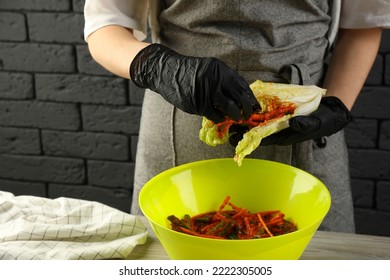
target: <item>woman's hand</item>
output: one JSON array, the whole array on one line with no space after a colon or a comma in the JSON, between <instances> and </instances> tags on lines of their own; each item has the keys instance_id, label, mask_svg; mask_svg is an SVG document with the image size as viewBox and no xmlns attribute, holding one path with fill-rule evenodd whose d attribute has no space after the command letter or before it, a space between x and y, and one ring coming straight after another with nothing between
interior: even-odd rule
<instances>
[{"instance_id":1,"label":"woman's hand","mask_svg":"<svg viewBox=\"0 0 390 280\"><path fill-rule=\"evenodd\" d=\"M324 136L328 136L344 128L352 120L350 112L356 99L362 88L378 52L382 31L379 27L370 29L341 29L333 52L332 59L327 72L324 83L322 87L327 89L326 97L323 98L318 110L314 112L309 116L294 117L290 121L290 127L266 138L262 140L261 145L285 145L297 143L312 139L316 140ZM230 143L235 147L240 140L248 128L237 128L235 127L231 129Z\"/></svg>"},{"instance_id":2,"label":"woman's hand","mask_svg":"<svg viewBox=\"0 0 390 280\"><path fill-rule=\"evenodd\" d=\"M277 133L263 139L260 145L288 145L302 142L313 139L315 140L327 136L329 136L339 131L352 121L352 117L350 112L346 107L341 100L333 96L329 96L322 99L318 109L308 116L299 116L291 118L289 122L289 127Z\"/></svg>"},{"instance_id":3,"label":"woman's hand","mask_svg":"<svg viewBox=\"0 0 390 280\"><path fill-rule=\"evenodd\" d=\"M226 117L236 120L249 118L252 113L260 109L260 106L244 78L230 68L223 62L215 58L205 58L186 56L180 54L160 44L151 44L139 52L131 64L130 69L130 77L137 86L144 88L148 88L158 93L162 96L169 102L180 109L188 113L204 116L216 123L223 121Z\"/></svg>"}]
</instances>

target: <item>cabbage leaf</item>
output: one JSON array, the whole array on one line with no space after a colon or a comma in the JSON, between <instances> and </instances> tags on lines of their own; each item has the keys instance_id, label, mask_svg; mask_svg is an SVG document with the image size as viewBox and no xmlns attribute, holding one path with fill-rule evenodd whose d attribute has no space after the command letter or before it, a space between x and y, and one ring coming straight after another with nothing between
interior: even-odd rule
<instances>
[{"instance_id":1,"label":"cabbage leaf","mask_svg":"<svg viewBox=\"0 0 390 280\"><path fill-rule=\"evenodd\" d=\"M285 103L293 103L296 107L293 114L286 115L275 119L269 120L258 126L252 128L243 135L243 139L236 145L234 159L240 167L243 159L257 148L260 144L262 139L289 126L289 119L295 116L304 115L308 115L318 108L320 101L326 90L314 85L299 85L265 82L258 80L250 85L250 87L261 106L261 113L267 112L269 108L270 100L275 100L275 98ZM210 146L215 146L225 144L229 138L228 130L221 135L219 131L218 126L206 118L203 118L202 127L199 134L201 140Z\"/></svg>"}]
</instances>

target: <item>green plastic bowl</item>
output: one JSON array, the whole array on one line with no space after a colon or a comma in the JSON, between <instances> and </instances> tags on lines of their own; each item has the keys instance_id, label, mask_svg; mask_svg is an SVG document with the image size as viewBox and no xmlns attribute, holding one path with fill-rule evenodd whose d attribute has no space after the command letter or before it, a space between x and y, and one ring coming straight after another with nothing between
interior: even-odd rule
<instances>
[{"instance_id":1,"label":"green plastic bowl","mask_svg":"<svg viewBox=\"0 0 390 280\"><path fill-rule=\"evenodd\" d=\"M186 164L164 171L147 182L141 191L139 201L141 209L164 248L171 259L189 259L193 260L204 259L269 259L299 259L330 208L331 200L329 191L321 181L308 173L288 165L269 161L254 159L245 159L240 168L233 159L213 159ZM227 195L231 196L231 202L240 207L246 208L252 212L271 210L280 210L285 214L285 218L296 223L299 230L292 233L267 238L246 240L221 240L192 236L171 230L167 217L172 214L180 218L186 214L193 215L213 210L217 210Z\"/></svg>"}]
</instances>

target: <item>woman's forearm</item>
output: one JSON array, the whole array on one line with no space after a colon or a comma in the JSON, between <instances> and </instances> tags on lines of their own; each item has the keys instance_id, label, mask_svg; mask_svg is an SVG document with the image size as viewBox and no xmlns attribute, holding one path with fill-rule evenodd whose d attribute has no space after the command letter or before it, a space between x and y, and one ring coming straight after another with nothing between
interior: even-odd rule
<instances>
[{"instance_id":1,"label":"woman's forearm","mask_svg":"<svg viewBox=\"0 0 390 280\"><path fill-rule=\"evenodd\" d=\"M129 79L129 67L133 59L142 48L146 47L148 43L138 41L133 35L132 31L120 26L114 25L109 25L101 28L97 30L88 37L88 44L89 50L94 60L112 73L121 77Z\"/></svg>"},{"instance_id":2,"label":"woman's forearm","mask_svg":"<svg viewBox=\"0 0 390 280\"><path fill-rule=\"evenodd\" d=\"M324 81L324 86L327 90L327 95L332 96L336 96L341 99L347 108L351 109L366 80L378 52L380 43L382 30L379 28L373 28L371 29L344 29L340 30L338 38L330 65Z\"/></svg>"},{"instance_id":3,"label":"woman's forearm","mask_svg":"<svg viewBox=\"0 0 390 280\"><path fill-rule=\"evenodd\" d=\"M336 44L331 63L327 72L323 86L327 89L327 95L331 95L339 97L350 110L363 86L377 54L381 37L381 29L377 28L372 29L344 29L340 30L338 40ZM129 78L129 67L133 59L139 51L148 45L149 43L139 41L133 36L132 31L120 26L112 25L98 29L88 37L88 46L93 59L109 71L121 77Z\"/></svg>"}]
</instances>

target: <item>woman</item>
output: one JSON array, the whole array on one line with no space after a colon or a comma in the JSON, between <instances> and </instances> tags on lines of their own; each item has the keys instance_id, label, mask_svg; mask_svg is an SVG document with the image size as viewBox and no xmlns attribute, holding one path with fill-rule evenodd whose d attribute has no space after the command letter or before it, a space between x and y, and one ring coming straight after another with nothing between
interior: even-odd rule
<instances>
[{"instance_id":1,"label":"woman","mask_svg":"<svg viewBox=\"0 0 390 280\"><path fill-rule=\"evenodd\" d=\"M285 1L261 0L204 1L180 0L128 0L87 0L85 7L85 36L94 59L110 71L121 77L132 79L136 85L147 88L144 101L137 153L132 213L139 214L138 195L141 188L153 176L171 167L192 161L220 157L232 157L235 147L228 145L209 147L198 139L203 115L218 123L226 116L235 119L245 118L260 107L247 86L255 80L303 84L317 84L327 89L327 94L319 108L312 116L295 119L290 122L290 128L263 140L263 145L250 156L291 164L307 171L320 178L329 188L332 194L332 208L321 226L323 230L354 232L353 209L349 177L347 150L342 129L351 121L350 111L363 85L378 51L381 35L381 27L390 26L390 6L388 0L372 0L368 5L366 0L307 0ZM147 18L150 24L154 44L139 41L147 30ZM239 133L232 133L232 142L240 137ZM328 55L333 47L332 58Z\"/></svg>"}]
</instances>

